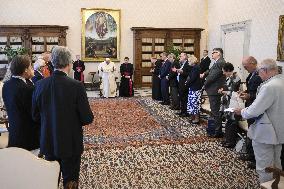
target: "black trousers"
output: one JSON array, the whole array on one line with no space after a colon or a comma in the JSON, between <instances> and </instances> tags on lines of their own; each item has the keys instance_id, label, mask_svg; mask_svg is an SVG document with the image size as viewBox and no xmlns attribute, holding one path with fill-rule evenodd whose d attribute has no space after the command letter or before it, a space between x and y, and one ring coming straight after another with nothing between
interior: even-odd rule
<instances>
[{"instance_id":1,"label":"black trousers","mask_svg":"<svg viewBox=\"0 0 284 189\"><path fill-rule=\"evenodd\" d=\"M232 145L236 145L237 139L238 138L238 134L237 134L239 131L240 130L238 126L238 120L236 120L228 119L225 126L225 139L226 143L228 143Z\"/></svg>"},{"instance_id":2,"label":"black trousers","mask_svg":"<svg viewBox=\"0 0 284 189\"><path fill-rule=\"evenodd\" d=\"M174 108L180 108L179 94L178 90L178 86L171 86L170 89L171 102L171 106Z\"/></svg>"},{"instance_id":3,"label":"black trousers","mask_svg":"<svg viewBox=\"0 0 284 189\"><path fill-rule=\"evenodd\" d=\"M188 96L189 89L186 87L184 88L179 88L180 105L181 111L182 114L187 114L187 110Z\"/></svg>"},{"instance_id":4,"label":"black trousers","mask_svg":"<svg viewBox=\"0 0 284 189\"><path fill-rule=\"evenodd\" d=\"M210 107L212 116L214 120L215 130L215 135L218 135L222 133L222 119L220 110L221 102L221 96L219 95L208 95L209 99Z\"/></svg>"},{"instance_id":5,"label":"black trousers","mask_svg":"<svg viewBox=\"0 0 284 189\"><path fill-rule=\"evenodd\" d=\"M78 184L80 169L81 159L81 155L76 155L78 156L74 156L66 158L58 158L54 156L45 156L45 159L49 161L58 161L60 165L60 172L62 172L63 182L64 187L69 181L76 181ZM59 175L59 181L60 179L60 173Z\"/></svg>"},{"instance_id":6,"label":"black trousers","mask_svg":"<svg viewBox=\"0 0 284 189\"><path fill-rule=\"evenodd\" d=\"M170 103L169 94L169 80L165 78L162 78L161 81L161 88L162 98L164 103Z\"/></svg>"},{"instance_id":7,"label":"black trousers","mask_svg":"<svg viewBox=\"0 0 284 189\"><path fill-rule=\"evenodd\" d=\"M255 157L252 144L252 140L247 137L246 143L247 153L247 154L254 163L255 161ZM251 124L254 123L255 120L253 119L249 119L247 120L248 124L248 126L249 128Z\"/></svg>"}]
</instances>

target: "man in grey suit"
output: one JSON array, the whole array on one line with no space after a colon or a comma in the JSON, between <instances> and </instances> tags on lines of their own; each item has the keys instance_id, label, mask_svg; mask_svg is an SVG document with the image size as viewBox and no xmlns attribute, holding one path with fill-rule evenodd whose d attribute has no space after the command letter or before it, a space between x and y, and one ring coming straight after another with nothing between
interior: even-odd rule
<instances>
[{"instance_id":1,"label":"man in grey suit","mask_svg":"<svg viewBox=\"0 0 284 189\"><path fill-rule=\"evenodd\" d=\"M248 137L252 139L252 143L256 161L256 170L259 175L260 184L265 182L273 179L272 173L266 173L265 170L266 167L273 166L282 169L281 166L280 153L281 155L282 144L284 144L284 116L284 88L283 84L284 82L284 78L282 74L278 74L278 68L275 60L271 59L264 59L261 63L258 69L259 75L263 81L263 82L258 89L256 98L252 104L248 107L244 109L236 109L235 113L240 115L241 114L243 118L248 119L254 118L255 122L249 127L248 133Z\"/></svg>"},{"instance_id":2,"label":"man in grey suit","mask_svg":"<svg viewBox=\"0 0 284 189\"><path fill-rule=\"evenodd\" d=\"M206 91L209 98L210 107L212 116L213 116L215 128L215 134L208 136L211 137L219 138L223 137L222 128L222 120L220 111L221 101L221 96L218 92L218 89L222 88L224 86L225 82L225 77L222 71L222 69L225 63L226 63L224 59L223 58L223 50L220 48L214 48L212 54L212 59L214 60L214 64L209 71L207 76L207 74L204 75L206 78L204 85Z\"/></svg>"}]
</instances>

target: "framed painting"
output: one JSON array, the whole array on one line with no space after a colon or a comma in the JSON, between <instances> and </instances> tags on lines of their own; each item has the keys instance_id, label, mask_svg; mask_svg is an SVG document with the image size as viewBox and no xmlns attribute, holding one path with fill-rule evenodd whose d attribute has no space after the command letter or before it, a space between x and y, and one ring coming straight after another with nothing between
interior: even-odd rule
<instances>
[{"instance_id":1,"label":"framed painting","mask_svg":"<svg viewBox=\"0 0 284 189\"><path fill-rule=\"evenodd\" d=\"M120 57L120 9L102 9L98 8L92 9L81 8L82 20L82 30L81 49L82 57L83 61L89 61L96 62L105 60L105 58L109 58L113 61L119 61Z\"/></svg>"},{"instance_id":2,"label":"framed painting","mask_svg":"<svg viewBox=\"0 0 284 189\"><path fill-rule=\"evenodd\" d=\"M281 15L279 18L279 24L278 39L277 55L277 60L280 61L284 61L284 15Z\"/></svg>"}]
</instances>

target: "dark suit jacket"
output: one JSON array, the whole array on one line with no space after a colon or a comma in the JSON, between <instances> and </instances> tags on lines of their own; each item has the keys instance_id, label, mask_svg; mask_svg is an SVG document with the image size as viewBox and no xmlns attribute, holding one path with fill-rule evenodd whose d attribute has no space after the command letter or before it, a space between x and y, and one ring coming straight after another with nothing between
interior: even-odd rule
<instances>
[{"instance_id":1,"label":"dark suit jacket","mask_svg":"<svg viewBox=\"0 0 284 189\"><path fill-rule=\"evenodd\" d=\"M155 63L154 71L153 74L157 76L159 76L161 67L162 65L162 61L161 60L157 60Z\"/></svg>"},{"instance_id":2,"label":"dark suit jacket","mask_svg":"<svg viewBox=\"0 0 284 189\"><path fill-rule=\"evenodd\" d=\"M185 83L190 72L191 72L192 66L190 66L188 62L187 60L184 64L183 69L182 67L183 73L180 74L179 79L179 87L180 93L182 93L188 91L188 88Z\"/></svg>"},{"instance_id":3,"label":"dark suit jacket","mask_svg":"<svg viewBox=\"0 0 284 189\"><path fill-rule=\"evenodd\" d=\"M199 65L196 65L192 66L192 67L191 71L189 75L190 79L186 81L187 88L188 87L189 87L191 91L196 91L201 90L202 86L200 75L200 69Z\"/></svg>"},{"instance_id":4,"label":"dark suit jacket","mask_svg":"<svg viewBox=\"0 0 284 189\"><path fill-rule=\"evenodd\" d=\"M34 74L35 74L33 78L32 79L32 80L34 84L38 81L44 78L36 69L34 72Z\"/></svg>"},{"instance_id":5,"label":"dark suit jacket","mask_svg":"<svg viewBox=\"0 0 284 189\"><path fill-rule=\"evenodd\" d=\"M246 101L246 107L250 106L253 102L255 100L256 96L257 89L262 82L262 80L258 74L259 73L253 72L255 73L250 73L246 79L247 91L247 92L250 96L249 100Z\"/></svg>"},{"instance_id":6,"label":"dark suit jacket","mask_svg":"<svg viewBox=\"0 0 284 189\"><path fill-rule=\"evenodd\" d=\"M162 65L160 71L160 78L162 79L168 75L170 71L171 67L171 62L168 60L166 60Z\"/></svg>"},{"instance_id":7,"label":"dark suit jacket","mask_svg":"<svg viewBox=\"0 0 284 189\"><path fill-rule=\"evenodd\" d=\"M210 62L211 64L211 59L207 56L205 59L204 56L201 60L199 67L200 65L200 73L202 74L207 71L209 70Z\"/></svg>"},{"instance_id":8,"label":"dark suit jacket","mask_svg":"<svg viewBox=\"0 0 284 189\"><path fill-rule=\"evenodd\" d=\"M52 75L49 77L39 81L36 85L35 90L33 95L32 110L33 119L41 123L41 130L40 149L42 154L52 156L59 158L65 158L80 155L83 151L83 133L82 126L92 123L94 117L90 108L85 89L82 83L68 77L64 72L58 71L54 71Z\"/></svg>"},{"instance_id":9,"label":"dark suit jacket","mask_svg":"<svg viewBox=\"0 0 284 189\"><path fill-rule=\"evenodd\" d=\"M31 150L39 148L39 126L35 124L35 123L32 119L31 109L32 101L32 95L34 87L25 83L25 82L20 79L16 78L12 78L4 83L2 91L3 100L7 111L9 123L9 129L8 127L9 135L8 147L17 147L26 149Z\"/></svg>"},{"instance_id":10,"label":"dark suit jacket","mask_svg":"<svg viewBox=\"0 0 284 189\"><path fill-rule=\"evenodd\" d=\"M222 69L225 63L226 63L224 59L223 58L219 58L214 64L209 71L207 78L206 76L206 80L204 83L205 89L208 95L221 95L218 93L218 89L221 89L219 88L224 87L226 78L222 71Z\"/></svg>"},{"instance_id":11,"label":"dark suit jacket","mask_svg":"<svg viewBox=\"0 0 284 189\"><path fill-rule=\"evenodd\" d=\"M171 87L176 87L178 86L177 75L178 75L177 73L170 70L169 75L168 73L169 82ZM175 68L174 67L178 69L180 68L180 66L179 62L175 61L171 64L171 68Z\"/></svg>"}]
</instances>

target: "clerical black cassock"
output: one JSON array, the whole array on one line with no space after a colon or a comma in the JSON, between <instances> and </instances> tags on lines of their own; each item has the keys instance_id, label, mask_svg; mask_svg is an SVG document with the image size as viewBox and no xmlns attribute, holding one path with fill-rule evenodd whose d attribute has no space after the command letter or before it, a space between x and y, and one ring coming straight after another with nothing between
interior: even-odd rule
<instances>
[{"instance_id":1,"label":"clerical black cassock","mask_svg":"<svg viewBox=\"0 0 284 189\"><path fill-rule=\"evenodd\" d=\"M121 77L121 81L119 89L119 96L124 97L129 97L134 95L133 84L132 76L133 74L133 65L130 63L123 63L122 65L121 63L120 69ZM126 78L129 76L130 76L130 78Z\"/></svg>"},{"instance_id":2,"label":"clerical black cassock","mask_svg":"<svg viewBox=\"0 0 284 189\"><path fill-rule=\"evenodd\" d=\"M79 60L76 60L73 64L74 75L74 79L78 80L79 81L84 82L84 78L83 71L85 70L85 66L83 61Z\"/></svg>"},{"instance_id":3,"label":"clerical black cassock","mask_svg":"<svg viewBox=\"0 0 284 189\"><path fill-rule=\"evenodd\" d=\"M161 89L161 79L158 77L160 73L161 65L162 67L162 62L161 60L157 60L155 63L154 72L153 71L152 82L152 98L155 100L162 100Z\"/></svg>"}]
</instances>

